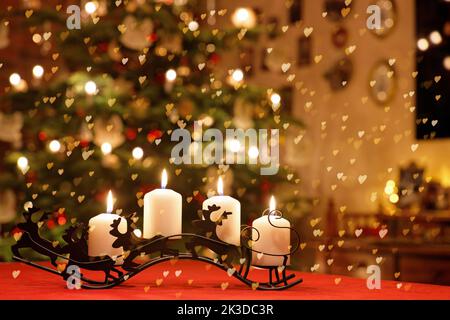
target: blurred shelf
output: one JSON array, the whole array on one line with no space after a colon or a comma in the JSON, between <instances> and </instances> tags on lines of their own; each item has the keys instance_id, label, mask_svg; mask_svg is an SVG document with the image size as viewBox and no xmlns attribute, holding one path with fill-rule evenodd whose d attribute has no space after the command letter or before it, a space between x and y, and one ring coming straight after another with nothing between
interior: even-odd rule
<instances>
[{"instance_id":1,"label":"blurred shelf","mask_svg":"<svg viewBox=\"0 0 450 320\"><path fill-rule=\"evenodd\" d=\"M347 275L367 278L366 270L368 265L380 265L383 279L416 282L450 285L450 210L441 210L437 211L425 210L418 211L397 209L393 215L387 215L381 211L377 213L351 212L342 213L337 212L331 203L326 216L326 228L323 237L311 239L310 244L313 249L325 244L322 250L316 251L316 259L323 267L322 272ZM355 234L355 230L362 230L358 238ZM386 233L381 233L386 228Z\"/></svg>"}]
</instances>

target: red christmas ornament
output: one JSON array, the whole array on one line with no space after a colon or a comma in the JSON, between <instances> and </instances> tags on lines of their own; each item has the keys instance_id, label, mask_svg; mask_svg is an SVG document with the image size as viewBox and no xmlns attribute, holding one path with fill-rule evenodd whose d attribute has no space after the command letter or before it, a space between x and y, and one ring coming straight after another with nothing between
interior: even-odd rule
<instances>
[{"instance_id":1,"label":"red christmas ornament","mask_svg":"<svg viewBox=\"0 0 450 320\"><path fill-rule=\"evenodd\" d=\"M136 139L137 135L137 130L133 128L127 128L125 134L127 139L131 141Z\"/></svg>"},{"instance_id":2,"label":"red christmas ornament","mask_svg":"<svg viewBox=\"0 0 450 320\"><path fill-rule=\"evenodd\" d=\"M268 200L271 193L272 187L271 183L267 180L265 179L261 182L260 187L261 199L265 199L264 202L264 203L268 203Z\"/></svg>"},{"instance_id":3,"label":"red christmas ornament","mask_svg":"<svg viewBox=\"0 0 450 320\"><path fill-rule=\"evenodd\" d=\"M147 36L147 40L150 44L156 42L158 40L158 36L154 31L153 33Z\"/></svg>"},{"instance_id":4,"label":"red christmas ornament","mask_svg":"<svg viewBox=\"0 0 450 320\"><path fill-rule=\"evenodd\" d=\"M55 226L55 221L53 219L49 219L47 222L47 226L49 229L53 229Z\"/></svg>"},{"instance_id":5,"label":"red christmas ornament","mask_svg":"<svg viewBox=\"0 0 450 320\"><path fill-rule=\"evenodd\" d=\"M268 193L271 189L271 184L268 180L264 179L261 183L260 185L260 189L262 193Z\"/></svg>"},{"instance_id":6,"label":"red christmas ornament","mask_svg":"<svg viewBox=\"0 0 450 320\"><path fill-rule=\"evenodd\" d=\"M218 64L220 62L221 58L217 53L212 53L209 57L209 62L210 62L214 64Z\"/></svg>"},{"instance_id":7,"label":"red christmas ornament","mask_svg":"<svg viewBox=\"0 0 450 320\"><path fill-rule=\"evenodd\" d=\"M103 53L107 52L109 47L109 43L105 42L101 42L103 43L99 43L97 47L98 47L99 52Z\"/></svg>"},{"instance_id":8,"label":"red christmas ornament","mask_svg":"<svg viewBox=\"0 0 450 320\"><path fill-rule=\"evenodd\" d=\"M197 193L194 197L194 199L198 202L196 203L202 204L206 199L206 197L199 192L200 193Z\"/></svg>"},{"instance_id":9,"label":"red christmas ornament","mask_svg":"<svg viewBox=\"0 0 450 320\"><path fill-rule=\"evenodd\" d=\"M26 175L26 179L27 183L34 183L37 179L37 175L35 171L28 171Z\"/></svg>"},{"instance_id":10,"label":"red christmas ornament","mask_svg":"<svg viewBox=\"0 0 450 320\"><path fill-rule=\"evenodd\" d=\"M61 215L57 218L58 225L62 225L66 224L67 220L65 216L63 215L65 214Z\"/></svg>"},{"instance_id":11,"label":"red christmas ornament","mask_svg":"<svg viewBox=\"0 0 450 320\"><path fill-rule=\"evenodd\" d=\"M89 146L90 142L86 140L81 140L80 143L81 148L87 148Z\"/></svg>"},{"instance_id":12,"label":"red christmas ornament","mask_svg":"<svg viewBox=\"0 0 450 320\"><path fill-rule=\"evenodd\" d=\"M83 118L87 115L86 114L85 110L84 110L80 108L76 110L77 117L78 116L82 118Z\"/></svg>"},{"instance_id":13,"label":"red christmas ornament","mask_svg":"<svg viewBox=\"0 0 450 320\"><path fill-rule=\"evenodd\" d=\"M157 139L161 138L163 134L161 130L158 130L157 129L150 131L147 135L147 140L151 143L152 143Z\"/></svg>"},{"instance_id":14,"label":"red christmas ornament","mask_svg":"<svg viewBox=\"0 0 450 320\"><path fill-rule=\"evenodd\" d=\"M148 184L140 186L139 191L143 193L144 194L145 194L155 189L160 188L160 186L155 184Z\"/></svg>"},{"instance_id":15,"label":"red christmas ornament","mask_svg":"<svg viewBox=\"0 0 450 320\"><path fill-rule=\"evenodd\" d=\"M11 231L11 235L14 236L15 234L19 234L23 232L20 228L16 227Z\"/></svg>"},{"instance_id":16,"label":"red christmas ornament","mask_svg":"<svg viewBox=\"0 0 450 320\"><path fill-rule=\"evenodd\" d=\"M155 75L155 80L158 84L162 85L164 84L166 80L165 73L160 72Z\"/></svg>"},{"instance_id":17,"label":"red christmas ornament","mask_svg":"<svg viewBox=\"0 0 450 320\"><path fill-rule=\"evenodd\" d=\"M103 190L105 191L100 191L95 194L95 200L99 202L104 203L107 198L107 193L108 195L109 190Z\"/></svg>"},{"instance_id":18,"label":"red christmas ornament","mask_svg":"<svg viewBox=\"0 0 450 320\"><path fill-rule=\"evenodd\" d=\"M44 131L40 131L38 134L38 137L40 141L45 141L47 139L47 135Z\"/></svg>"},{"instance_id":19,"label":"red christmas ornament","mask_svg":"<svg viewBox=\"0 0 450 320\"><path fill-rule=\"evenodd\" d=\"M183 56L180 60L180 65L187 66L189 65L189 60L188 58L184 56L184 58Z\"/></svg>"}]
</instances>

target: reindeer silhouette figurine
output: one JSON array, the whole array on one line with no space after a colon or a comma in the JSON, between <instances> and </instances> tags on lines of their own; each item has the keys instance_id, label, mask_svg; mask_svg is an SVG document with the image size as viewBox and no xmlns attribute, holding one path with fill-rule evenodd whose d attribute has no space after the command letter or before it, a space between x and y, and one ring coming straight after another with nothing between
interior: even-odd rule
<instances>
[{"instance_id":1,"label":"reindeer silhouette figurine","mask_svg":"<svg viewBox=\"0 0 450 320\"><path fill-rule=\"evenodd\" d=\"M39 233L39 227L41 223L45 222L52 213L48 212L44 212L37 222L32 222L32 215L40 211L40 209L36 208L31 208L27 211L24 211L22 214L26 221L18 224L17 227L22 231L22 235L15 245L12 246L11 249L14 255L19 258L23 258L20 253L18 249L25 248L33 248L33 250L45 256L49 257L53 266L57 267L56 261L58 256L61 252L61 249L59 245L55 247L53 246L52 242L42 238Z\"/></svg>"},{"instance_id":2,"label":"reindeer silhouette figurine","mask_svg":"<svg viewBox=\"0 0 450 320\"><path fill-rule=\"evenodd\" d=\"M224 211L215 222L211 220L211 214L221 209L219 206L214 205L210 206L209 205L207 210L202 210L203 219L192 221L194 227L203 235L209 239L194 237L184 245L190 251L193 257L198 257L195 247L200 246L208 248L217 254L220 262L225 264L230 267L232 267L232 262L241 255L237 247L231 244L226 243L219 239L217 232L217 226L221 226L223 221L230 215L233 213Z\"/></svg>"},{"instance_id":3,"label":"reindeer silhouette figurine","mask_svg":"<svg viewBox=\"0 0 450 320\"><path fill-rule=\"evenodd\" d=\"M134 213L125 217L127 224L127 229L125 233L121 233L119 230L119 226L122 218L114 220L111 225L112 229L109 233L117 238L113 243L113 248L118 248L122 247L128 253L122 267L123 269L129 271L135 271L139 265L132 261L137 257L143 255L149 255L158 252L162 258L165 255L179 256L178 250L169 248L167 246L168 238L158 235L150 239L146 239L138 238L134 233L135 228L134 221Z\"/></svg>"},{"instance_id":4,"label":"reindeer silhouette figurine","mask_svg":"<svg viewBox=\"0 0 450 320\"><path fill-rule=\"evenodd\" d=\"M66 229L63 238L67 245L62 248L63 253L71 253L66 268L67 271L69 265L76 265L81 268L88 270L101 271L105 271L105 278L104 283L108 283L109 279L116 280L118 279L110 274L112 270L117 274L119 278L124 274L121 271L115 268L115 261L110 257L94 258L94 261L88 254L87 238L88 234L86 226L83 224L76 224ZM67 278L70 274L64 273L62 277ZM81 234L78 236L80 230L81 230Z\"/></svg>"},{"instance_id":5,"label":"reindeer silhouette figurine","mask_svg":"<svg viewBox=\"0 0 450 320\"><path fill-rule=\"evenodd\" d=\"M202 234L206 235L209 238L221 241L218 237L216 232L217 226L221 226L224 219L227 219L227 216L232 214L230 212L224 211L214 223L211 219L211 214L216 211L217 211L221 208L213 204L213 206L208 206L208 210L203 210L202 215L204 219L192 221L193 226Z\"/></svg>"}]
</instances>

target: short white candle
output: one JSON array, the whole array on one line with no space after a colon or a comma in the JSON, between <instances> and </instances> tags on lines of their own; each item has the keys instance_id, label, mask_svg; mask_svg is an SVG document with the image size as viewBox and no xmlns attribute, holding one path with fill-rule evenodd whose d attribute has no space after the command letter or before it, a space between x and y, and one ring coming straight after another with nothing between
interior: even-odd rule
<instances>
[{"instance_id":1,"label":"short white candle","mask_svg":"<svg viewBox=\"0 0 450 320\"><path fill-rule=\"evenodd\" d=\"M161 183L161 189L156 189L145 194L144 199L144 238L150 239L157 235L168 236L179 234L182 232L182 195L170 189L166 189L167 181L167 171L163 169Z\"/></svg>"},{"instance_id":2,"label":"short white candle","mask_svg":"<svg viewBox=\"0 0 450 320\"><path fill-rule=\"evenodd\" d=\"M252 264L256 266L279 266L283 265L284 256L272 256L264 254L264 253L276 255L288 255L290 251L290 226L290 222L276 214L275 211L276 206L274 197L272 196L270 200L269 211L269 216L265 215L253 221L252 226L259 231L253 230L251 238L258 241L253 241L252 249L256 251L252 255ZM288 257L287 265L290 265L290 254ZM283 229L272 226L283 227ZM258 231L259 233L259 240L258 237Z\"/></svg>"},{"instance_id":3,"label":"short white candle","mask_svg":"<svg viewBox=\"0 0 450 320\"><path fill-rule=\"evenodd\" d=\"M116 220L121 218L119 215L111 213L113 209L113 197L111 191L109 191L107 199L107 213L102 213L94 217L89 220L88 249L88 255L92 257L104 256L108 256L114 259L123 254L123 248L113 248L112 244L117 238L109 233L112 229L111 224ZM127 229L127 223L126 219L122 218L118 227L120 233L125 233Z\"/></svg>"},{"instance_id":4,"label":"short white candle","mask_svg":"<svg viewBox=\"0 0 450 320\"><path fill-rule=\"evenodd\" d=\"M212 206L215 205L221 208L211 214L211 220L216 221L226 211L232 213L222 220L222 225L217 225L216 231L218 238L223 241L240 247L241 216L241 209L240 202L232 197L223 195L223 182L221 177L219 176L217 190L218 188L218 196L214 196L204 201L202 205L203 210L208 210L208 206Z\"/></svg>"}]
</instances>

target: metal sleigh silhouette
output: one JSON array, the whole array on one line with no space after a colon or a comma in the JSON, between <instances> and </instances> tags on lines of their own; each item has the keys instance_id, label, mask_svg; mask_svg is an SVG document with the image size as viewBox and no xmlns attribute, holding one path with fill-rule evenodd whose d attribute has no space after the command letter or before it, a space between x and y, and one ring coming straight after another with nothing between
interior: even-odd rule
<instances>
[{"instance_id":1,"label":"metal sleigh silhouette","mask_svg":"<svg viewBox=\"0 0 450 320\"><path fill-rule=\"evenodd\" d=\"M87 243L88 230L87 226L81 223L77 223L67 228L63 236L66 245L54 244L48 240L41 237L39 233L39 227L51 213L44 212L38 221L32 222L32 214L39 213L40 209L32 208L22 214L26 221L17 225L21 231L22 235L12 247L13 259L59 276L66 280L72 275L70 266L77 266L82 270L80 275L81 287L88 289L105 289L117 286L150 267L157 264L174 259L188 259L201 261L218 267L248 286L260 290L281 290L290 288L301 283L303 279L295 279L295 274L287 274L287 267L289 256L297 251L299 246L299 236L295 229L289 228L296 236L296 243L285 256L261 252L252 249L247 243L259 240L259 231L251 226L241 226L241 246L232 245L220 240L216 233L216 229L231 213L224 211L216 221L210 221L211 214L221 208L214 205L202 210L200 219L192 222L199 234L185 233L168 236L156 236L150 239L139 238L134 234L136 218L133 214L114 220L110 234L117 238L113 243L113 247L124 249L124 255L115 257L109 256L94 258L88 256ZM259 267L267 269L268 273L268 278L266 282L260 282L252 281L249 277L253 252L269 256L276 256L282 258L282 266ZM22 248L30 248L34 251L50 258L51 263L55 268L47 267L24 258L18 251ZM83 270L103 272L105 277L103 281L94 280L85 276ZM196 249L198 247L208 248L218 256L214 259L199 255ZM273 215L281 216L281 212L275 210L271 212L266 211L269 223L276 228L288 228L274 225L269 217ZM119 233L120 219L127 219L127 229L125 233ZM65 260L66 266L62 271L57 269L56 259ZM184 246L187 252L181 252L170 245L177 243L180 248L180 241ZM149 256L147 260L140 264L135 261L138 257ZM251 231L255 231L258 239L253 239L248 235Z\"/></svg>"}]
</instances>

